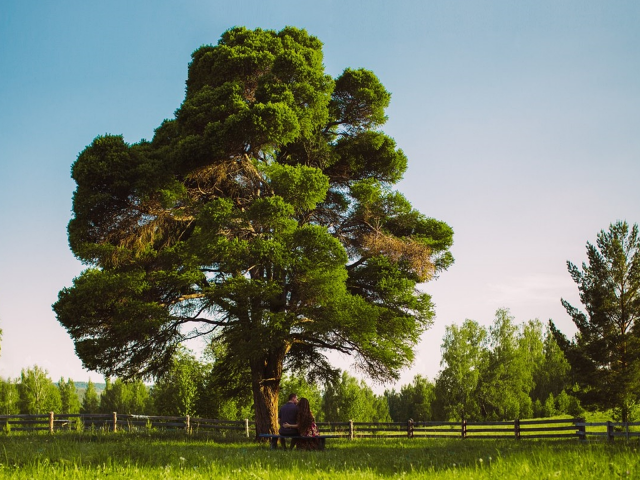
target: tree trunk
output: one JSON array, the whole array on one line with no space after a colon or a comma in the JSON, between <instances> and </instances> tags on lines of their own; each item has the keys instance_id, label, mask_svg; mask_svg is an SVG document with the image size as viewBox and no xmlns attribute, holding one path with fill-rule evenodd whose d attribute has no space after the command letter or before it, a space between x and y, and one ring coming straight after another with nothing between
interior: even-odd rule
<instances>
[{"instance_id":1,"label":"tree trunk","mask_svg":"<svg viewBox=\"0 0 640 480\"><path fill-rule=\"evenodd\" d=\"M278 405L279 391L284 355L284 350L280 351L271 350L263 358L254 360L250 362L252 378L252 386L255 414L256 435L263 433L272 434L277 434L279 429L278 420Z\"/></svg>"}]
</instances>

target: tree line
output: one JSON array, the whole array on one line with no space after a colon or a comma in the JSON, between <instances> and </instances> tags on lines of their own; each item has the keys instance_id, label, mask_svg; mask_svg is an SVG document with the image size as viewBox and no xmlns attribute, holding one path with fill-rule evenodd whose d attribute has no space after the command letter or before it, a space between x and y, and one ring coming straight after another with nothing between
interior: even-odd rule
<instances>
[{"instance_id":1,"label":"tree line","mask_svg":"<svg viewBox=\"0 0 640 480\"><path fill-rule=\"evenodd\" d=\"M563 414L578 415L586 408L612 411L613 417L625 421L636 420L640 411L640 328L640 234L637 225L630 226L625 222L617 222L598 234L596 246L587 242L587 261L580 267L567 261L569 272L578 286L585 312L561 300L579 330L570 341L549 319L548 325L534 319L518 325L507 309L499 309L489 328L467 318L461 325L448 325L442 344L442 369L433 381L419 375L409 384L376 396L368 385L344 372L323 383L315 381L311 370L305 374L284 376L279 384L285 392L295 391L311 399L319 419L329 421L448 420L507 420ZM39 413L52 410L63 413L98 412L152 413L162 415L196 415L229 419L255 417L255 401L251 389L251 370L225 361L229 345L212 340L202 361L182 347L175 351L168 367L149 389L141 380L107 379L105 391L99 397L90 381L80 402L72 379L54 384L45 371L36 366L22 371L20 379L0 381L0 414Z\"/></svg>"},{"instance_id":2,"label":"tree line","mask_svg":"<svg viewBox=\"0 0 640 480\"><path fill-rule=\"evenodd\" d=\"M412 382L399 388L384 391L381 395L375 394L367 383L343 371L330 383L309 382L304 377L285 376L281 383L281 391L297 393L308 398L319 421L343 422L350 420L368 422L450 420L507 420L565 414L577 415L583 411L575 394L570 365L556 341L551 328L534 319L518 326L507 309L497 310L493 324L487 328L472 320L467 320L461 325L448 325L442 344L442 369L433 381L421 375L415 376ZM80 396L72 379L61 378L56 384L48 377L47 372L37 366L23 370L19 379L0 381L0 414L57 412L62 413L108 413L113 412L156 415L172 415L232 419L255 418L250 386L240 377L227 379L227 389L221 388L218 380L215 360L200 360L190 351L181 347L175 354L169 370L150 387L139 380L105 379L105 387L100 395L91 380Z\"/></svg>"}]
</instances>

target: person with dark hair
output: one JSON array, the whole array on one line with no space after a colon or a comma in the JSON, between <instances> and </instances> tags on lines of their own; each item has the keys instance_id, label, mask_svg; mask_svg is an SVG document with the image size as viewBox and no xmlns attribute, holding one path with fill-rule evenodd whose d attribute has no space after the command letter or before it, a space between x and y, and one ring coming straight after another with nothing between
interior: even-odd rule
<instances>
[{"instance_id":1,"label":"person with dark hair","mask_svg":"<svg viewBox=\"0 0 640 480\"><path fill-rule=\"evenodd\" d=\"M300 398L296 408L298 408L296 422L295 424L287 423L283 423L283 426L290 428L296 428L300 436L307 437L317 437L319 434L313 413L312 413L308 399L304 398ZM319 448L319 443L314 439L302 439L297 441L297 448L309 450Z\"/></svg>"},{"instance_id":2,"label":"person with dark hair","mask_svg":"<svg viewBox=\"0 0 640 480\"><path fill-rule=\"evenodd\" d=\"M296 427L288 427L287 425L296 423L298 412L298 406L297 408L298 401L297 394L291 392L288 397L288 402L286 403L280 408L278 421L280 426L279 431L279 435L284 436L290 436L292 437L300 435ZM286 449L286 438L281 438L280 440L282 447ZM277 439L272 439L272 448L277 448ZM291 444L290 448L293 449L296 443L296 439L291 439Z\"/></svg>"}]
</instances>

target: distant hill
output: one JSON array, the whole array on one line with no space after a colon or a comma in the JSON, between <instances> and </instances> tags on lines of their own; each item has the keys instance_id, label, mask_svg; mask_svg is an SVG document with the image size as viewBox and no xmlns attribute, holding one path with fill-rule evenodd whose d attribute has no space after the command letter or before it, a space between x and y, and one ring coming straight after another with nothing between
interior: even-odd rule
<instances>
[{"instance_id":1,"label":"distant hill","mask_svg":"<svg viewBox=\"0 0 640 480\"><path fill-rule=\"evenodd\" d=\"M79 382L74 381L74 383L80 402L82 402L87 386L88 382L82 381L77 381ZM94 383L94 387L99 397L102 394L106 387L106 383Z\"/></svg>"},{"instance_id":2,"label":"distant hill","mask_svg":"<svg viewBox=\"0 0 640 480\"><path fill-rule=\"evenodd\" d=\"M86 390L88 383L89 382L79 381L74 381L74 384L78 390ZM94 381L94 386L99 395L100 394L101 394L104 389L106 388L106 384L104 383L95 383Z\"/></svg>"}]
</instances>

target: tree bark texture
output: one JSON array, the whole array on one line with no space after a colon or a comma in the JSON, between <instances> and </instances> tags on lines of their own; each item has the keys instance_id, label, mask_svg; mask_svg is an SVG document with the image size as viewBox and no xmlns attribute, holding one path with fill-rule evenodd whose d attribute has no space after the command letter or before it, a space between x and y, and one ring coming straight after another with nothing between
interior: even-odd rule
<instances>
[{"instance_id":1,"label":"tree bark texture","mask_svg":"<svg viewBox=\"0 0 640 480\"><path fill-rule=\"evenodd\" d=\"M277 434L279 429L278 420L278 408L279 392L284 356L284 351L280 351L270 350L264 357L250 361L252 380L252 385L255 413L256 436L262 433L271 434Z\"/></svg>"}]
</instances>

